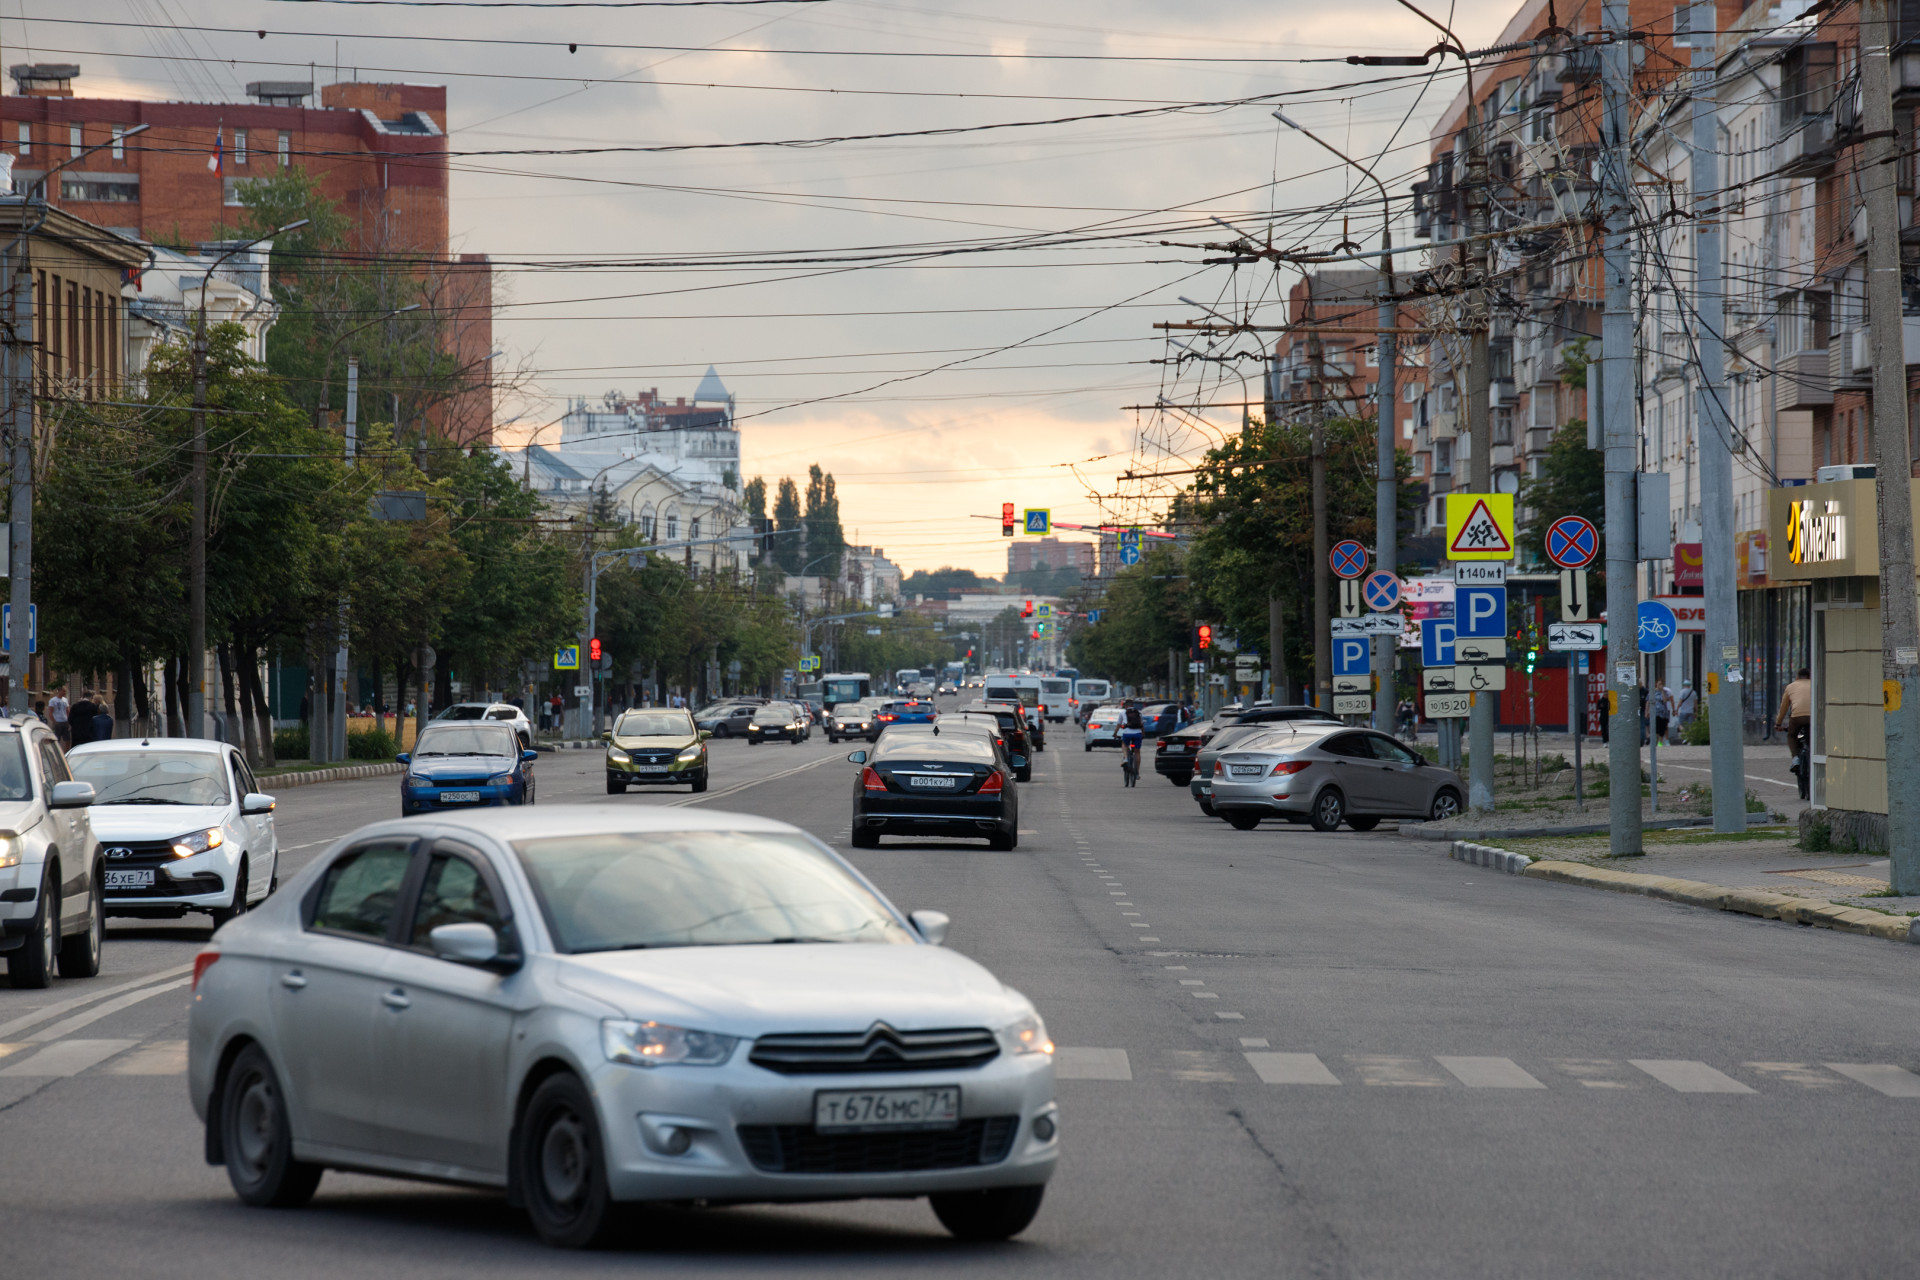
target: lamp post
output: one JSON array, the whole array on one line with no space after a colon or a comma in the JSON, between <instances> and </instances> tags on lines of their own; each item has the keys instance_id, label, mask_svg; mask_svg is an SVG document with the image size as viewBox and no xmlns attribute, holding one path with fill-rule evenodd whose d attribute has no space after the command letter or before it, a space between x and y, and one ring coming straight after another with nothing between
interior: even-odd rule
<instances>
[{"instance_id":1,"label":"lamp post","mask_svg":"<svg viewBox=\"0 0 1920 1280\"><path fill-rule=\"evenodd\" d=\"M203 275L199 308L191 351L194 386L191 468L191 512L189 584L190 628L188 664L188 736L205 738L206 563L207 516L206 415L207 387L206 364L208 349L206 317L206 293L212 275L228 258L280 235L308 224L309 219L299 219L219 254Z\"/></svg>"}]
</instances>

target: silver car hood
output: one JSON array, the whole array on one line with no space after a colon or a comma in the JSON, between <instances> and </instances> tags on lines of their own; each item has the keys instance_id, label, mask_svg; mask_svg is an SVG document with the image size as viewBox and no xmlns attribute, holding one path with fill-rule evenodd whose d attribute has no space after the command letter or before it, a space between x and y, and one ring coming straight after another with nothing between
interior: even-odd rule
<instances>
[{"instance_id":1,"label":"silver car hood","mask_svg":"<svg viewBox=\"0 0 1920 1280\"><path fill-rule=\"evenodd\" d=\"M33 828L43 819L44 812L38 802L29 800L0 802L0 831L23 833Z\"/></svg>"},{"instance_id":2,"label":"silver car hood","mask_svg":"<svg viewBox=\"0 0 1920 1280\"><path fill-rule=\"evenodd\" d=\"M814 1031L862 1031L877 1020L903 1030L969 1026L997 1028L1024 1015L1028 1004L980 965L952 951L925 945L847 944L783 944L779 945L682 947L556 957L561 984L643 1020L650 1019L745 1037L777 1032Z\"/></svg>"}]
</instances>

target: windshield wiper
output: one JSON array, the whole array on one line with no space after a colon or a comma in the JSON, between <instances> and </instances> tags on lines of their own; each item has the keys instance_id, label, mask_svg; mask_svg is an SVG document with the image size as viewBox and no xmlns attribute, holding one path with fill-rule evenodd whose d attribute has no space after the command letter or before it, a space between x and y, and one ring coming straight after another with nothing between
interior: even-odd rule
<instances>
[{"instance_id":1,"label":"windshield wiper","mask_svg":"<svg viewBox=\"0 0 1920 1280\"><path fill-rule=\"evenodd\" d=\"M132 798L99 801L95 803L104 804L145 805L170 805L191 806L193 802L151 797L136 797Z\"/></svg>"}]
</instances>

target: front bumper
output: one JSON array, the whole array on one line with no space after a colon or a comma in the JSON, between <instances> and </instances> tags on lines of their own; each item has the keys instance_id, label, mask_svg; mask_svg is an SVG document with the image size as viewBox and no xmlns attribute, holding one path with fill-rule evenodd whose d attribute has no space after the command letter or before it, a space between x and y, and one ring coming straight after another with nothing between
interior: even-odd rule
<instances>
[{"instance_id":1,"label":"front bumper","mask_svg":"<svg viewBox=\"0 0 1920 1280\"><path fill-rule=\"evenodd\" d=\"M419 787L406 787L403 782L402 793L403 812L410 813L437 811L451 811L521 804L519 784L497 785L459 785ZM478 799L470 801L448 801L441 798L448 793L457 794L477 794Z\"/></svg>"},{"instance_id":2,"label":"front bumper","mask_svg":"<svg viewBox=\"0 0 1920 1280\"><path fill-rule=\"evenodd\" d=\"M623 763L608 758L604 760L607 776L610 781L632 784L653 783L686 783L707 768L707 759L704 755L693 761L682 762L675 758L664 766L645 761L628 760Z\"/></svg>"},{"instance_id":3,"label":"front bumper","mask_svg":"<svg viewBox=\"0 0 1920 1280\"><path fill-rule=\"evenodd\" d=\"M893 1197L1046 1183L1055 1168L1059 1143L1051 1057L1003 1055L982 1068L956 1072L906 1072L865 1075L783 1075L748 1064L743 1048L726 1067L643 1068L607 1063L592 1072L591 1088L600 1105L611 1194L615 1200L806 1201L877 1196ZM961 1126L937 1144L906 1142L888 1134L829 1137L813 1131L814 1095L822 1089L919 1087L954 1084L961 1089ZM669 1126L687 1131L693 1141L684 1154L667 1155L648 1142ZM826 1161L851 1172L786 1172L802 1146L811 1147L814 1168ZM1048 1117L1057 1131L1043 1141L1032 1129L1039 1118ZM913 1168L930 1162L945 1167Z\"/></svg>"}]
</instances>

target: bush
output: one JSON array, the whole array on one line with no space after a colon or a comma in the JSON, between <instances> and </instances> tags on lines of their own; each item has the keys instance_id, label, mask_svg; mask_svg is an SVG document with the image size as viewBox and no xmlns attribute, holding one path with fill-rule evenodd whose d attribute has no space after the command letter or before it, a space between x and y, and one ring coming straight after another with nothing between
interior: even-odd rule
<instances>
[{"instance_id":1,"label":"bush","mask_svg":"<svg viewBox=\"0 0 1920 1280\"><path fill-rule=\"evenodd\" d=\"M1807 826L1806 832L1801 842L1801 847L1804 851L1823 852L1833 849L1831 828L1825 820L1815 819Z\"/></svg>"},{"instance_id":2,"label":"bush","mask_svg":"<svg viewBox=\"0 0 1920 1280\"><path fill-rule=\"evenodd\" d=\"M1684 723L1680 732L1680 738L1684 744L1694 746L1710 746L1710 729L1708 717L1703 711Z\"/></svg>"},{"instance_id":3,"label":"bush","mask_svg":"<svg viewBox=\"0 0 1920 1280\"><path fill-rule=\"evenodd\" d=\"M354 760L391 760L401 750L398 740L393 733L378 728L356 733L350 733L347 737L347 758Z\"/></svg>"},{"instance_id":4,"label":"bush","mask_svg":"<svg viewBox=\"0 0 1920 1280\"><path fill-rule=\"evenodd\" d=\"M297 759L302 760L309 758L310 744L309 730L305 727L276 729L273 738L275 757L279 760Z\"/></svg>"}]
</instances>

